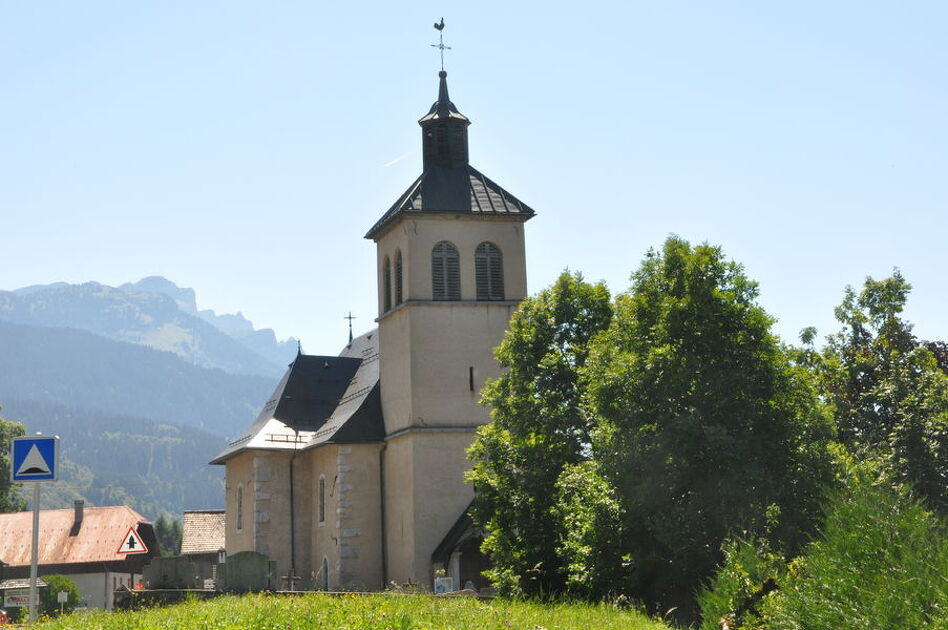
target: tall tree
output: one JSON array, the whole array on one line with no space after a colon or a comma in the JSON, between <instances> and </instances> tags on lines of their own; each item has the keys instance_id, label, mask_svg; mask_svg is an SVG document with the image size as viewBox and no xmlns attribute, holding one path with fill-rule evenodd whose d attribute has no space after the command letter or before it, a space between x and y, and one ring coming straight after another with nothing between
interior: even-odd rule
<instances>
[{"instance_id":1,"label":"tall tree","mask_svg":"<svg viewBox=\"0 0 948 630\"><path fill-rule=\"evenodd\" d=\"M770 536L789 547L798 546L817 518L819 485L831 476L831 459L826 447L833 428L809 380L770 331L772 320L756 302L758 289L738 264L726 260L718 247L695 246L671 236L660 251L650 251L634 276L630 293L617 297L614 316L608 331L596 337L585 369L586 403L594 417L593 450L604 476L614 486L623 512L624 545L631 572L630 589L659 611L678 606L683 619L693 612L693 595L717 564L722 541L731 532Z\"/></svg>"},{"instance_id":2,"label":"tall tree","mask_svg":"<svg viewBox=\"0 0 948 630\"><path fill-rule=\"evenodd\" d=\"M10 462L11 443L13 438L24 435L25 431L24 427L21 423L7 421L0 417L0 513L21 511L26 509L26 501L17 494L18 485L11 482Z\"/></svg>"},{"instance_id":3,"label":"tall tree","mask_svg":"<svg viewBox=\"0 0 948 630\"><path fill-rule=\"evenodd\" d=\"M180 522L171 518L166 518L165 514L161 514L155 523L154 530L159 544L159 548L162 556L176 556L180 554L182 538L182 530Z\"/></svg>"},{"instance_id":4,"label":"tall tree","mask_svg":"<svg viewBox=\"0 0 948 630\"><path fill-rule=\"evenodd\" d=\"M867 278L860 293L847 287L842 304L835 310L844 329L829 338L822 365L825 387L834 408L841 441L857 456L877 458L884 466L884 471L900 482L910 483L930 507L944 514L948 509L948 377L939 363L944 346L936 343L919 343L911 331L911 325L901 317L911 286L896 269L891 277L879 281Z\"/></svg>"},{"instance_id":5,"label":"tall tree","mask_svg":"<svg viewBox=\"0 0 948 630\"><path fill-rule=\"evenodd\" d=\"M585 365L590 337L607 327L611 316L610 294L604 285L584 282L580 274L564 272L551 287L524 301L510 321L509 330L495 353L505 372L486 386L481 400L491 407L492 422L481 428L468 454L475 464L468 477L477 492L472 516L489 531L484 548L492 559L491 579L506 592L533 594L560 591L564 585L564 573L556 542L564 537L562 522L554 514L558 496L557 481L564 469L589 457L590 425L580 409L579 370Z\"/></svg>"}]
</instances>

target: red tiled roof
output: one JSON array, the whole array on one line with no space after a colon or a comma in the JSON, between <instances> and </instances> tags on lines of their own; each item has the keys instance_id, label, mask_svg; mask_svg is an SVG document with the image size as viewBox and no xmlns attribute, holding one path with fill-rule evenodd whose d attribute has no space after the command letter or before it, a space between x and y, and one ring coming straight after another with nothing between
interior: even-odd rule
<instances>
[{"instance_id":1,"label":"red tiled roof","mask_svg":"<svg viewBox=\"0 0 948 630\"><path fill-rule=\"evenodd\" d=\"M130 527L138 528L139 524L151 525L144 517L126 506L109 507L85 507L82 525L76 535L70 535L74 524L75 509L45 510L40 511L39 563L43 565L122 561L127 557L117 553ZM11 566L28 566L31 561L32 512L0 514L0 560Z\"/></svg>"},{"instance_id":2,"label":"red tiled roof","mask_svg":"<svg viewBox=\"0 0 948 630\"><path fill-rule=\"evenodd\" d=\"M194 511L185 511L183 515L181 554L208 553L215 553L224 548L225 532L225 510L196 510Z\"/></svg>"}]
</instances>

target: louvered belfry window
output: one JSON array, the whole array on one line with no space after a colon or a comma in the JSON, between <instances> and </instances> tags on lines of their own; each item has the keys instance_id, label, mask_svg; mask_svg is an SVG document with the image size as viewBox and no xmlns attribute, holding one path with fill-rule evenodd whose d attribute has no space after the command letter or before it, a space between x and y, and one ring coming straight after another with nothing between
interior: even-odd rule
<instances>
[{"instance_id":1,"label":"louvered belfry window","mask_svg":"<svg viewBox=\"0 0 948 630\"><path fill-rule=\"evenodd\" d=\"M459 260L457 249L449 242L443 241L436 244L432 251L432 276L433 300L460 300L460 283Z\"/></svg>"},{"instance_id":2,"label":"louvered belfry window","mask_svg":"<svg viewBox=\"0 0 948 630\"><path fill-rule=\"evenodd\" d=\"M396 250L394 270L395 270L395 305L401 304L403 301L403 296L402 255L400 250Z\"/></svg>"},{"instance_id":3,"label":"louvered belfry window","mask_svg":"<svg viewBox=\"0 0 948 630\"><path fill-rule=\"evenodd\" d=\"M477 300L504 300L503 268L501 251L493 243L485 242L478 245L475 251L475 269Z\"/></svg>"},{"instance_id":4,"label":"louvered belfry window","mask_svg":"<svg viewBox=\"0 0 948 630\"><path fill-rule=\"evenodd\" d=\"M391 309L392 305L391 277L390 262L388 257L386 256L383 262L383 312L386 312Z\"/></svg>"}]
</instances>

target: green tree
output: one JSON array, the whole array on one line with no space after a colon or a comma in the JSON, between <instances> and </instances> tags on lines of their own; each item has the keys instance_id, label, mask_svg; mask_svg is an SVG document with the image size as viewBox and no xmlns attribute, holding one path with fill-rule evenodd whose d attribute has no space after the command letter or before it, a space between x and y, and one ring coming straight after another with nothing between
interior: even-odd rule
<instances>
[{"instance_id":1,"label":"green tree","mask_svg":"<svg viewBox=\"0 0 948 630\"><path fill-rule=\"evenodd\" d=\"M842 304L836 310L836 317L845 327L829 339L822 365L825 390L834 407L841 441L859 458L871 457L883 463L883 471L898 483L910 483L930 507L944 514L948 509L948 378L939 363L941 345L919 343L911 332L911 325L900 317L911 287L897 270L891 277L877 281L868 277L859 294L847 287Z\"/></svg>"},{"instance_id":2,"label":"green tree","mask_svg":"<svg viewBox=\"0 0 948 630\"><path fill-rule=\"evenodd\" d=\"M492 422L480 429L469 453L474 465L467 479L475 486L474 519L489 531L483 547L494 563L489 576L505 593L537 594L562 591L566 579L556 542L566 537L561 522L555 515L558 493L557 482L563 470L588 458L591 439L589 422L580 409L579 371L586 362L589 339L608 325L611 315L610 294L604 285L584 282L580 274L564 272L551 287L524 301L509 323L509 330L495 353L504 371L502 376L486 385L481 402L492 407Z\"/></svg>"},{"instance_id":3,"label":"green tree","mask_svg":"<svg viewBox=\"0 0 948 630\"><path fill-rule=\"evenodd\" d=\"M166 518L164 514L161 514L155 523L154 530L159 544L159 548L162 556L176 556L180 554L182 538L182 530L181 523L175 519Z\"/></svg>"},{"instance_id":4,"label":"green tree","mask_svg":"<svg viewBox=\"0 0 948 630\"><path fill-rule=\"evenodd\" d=\"M735 262L726 261L719 247L695 246L671 236L660 252L650 251L634 276L631 291L617 298L610 328L595 338L585 371L586 403L596 422L592 445L603 474L617 492L624 520L623 545L629 562L631 595L643 598L656 612L678 607L679 618L694 619L693 595L719 562L722 542L731 533L753 536L768 535L781 547L793 551L818 520L819 486L831 478L832 460L826 448L833 428L803 366L797 365L771 332L772 320L756 302L758 288Z\"/></svg>"},{"instance_id":5,"label":"green tree","mask_svg":"<svg viewBox=\"0 0 948 630\"><path fill-rule=\"evenodd\" d=\"M47 587L39 589L39 606L40 614L48 616L58 616L61 610L65 613L71 612L78 604L81 598L79 589L73 580L65 576L56 574L41 577L46 582ZM67 592L67 600L63 605L58 602L58 592Z\"/></svg>"},{"instance_id":6,"label":"green tree","mask_svg":"<svg viewBox=\"0 0 948 630\"><path fill-rule=\"evenodd\" d=\"M0 417L0 513L24 511L27 507L24 499L18 495L18 484L11 483L11 475L10 468L11 464L10 457L12 439L25 434L24 426L20 423L7 421Z\"/></svg>"}]
</instances>

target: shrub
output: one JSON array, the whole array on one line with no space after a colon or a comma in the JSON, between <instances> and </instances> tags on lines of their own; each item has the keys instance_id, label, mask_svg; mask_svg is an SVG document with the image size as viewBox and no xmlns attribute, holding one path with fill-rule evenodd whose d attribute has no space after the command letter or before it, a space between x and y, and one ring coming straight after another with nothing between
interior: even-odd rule
<instances>
[{"instance_id":1,"label":"shrub","mask_svg":"<svg viewBox=\"0 0 948 630\"><path fill-rule=\"evenodd\" d=\"M786 570L783 557L772 551L766 541L759 539L738 539L727 540L722 547L724 559L720 568L708 585L701 589L697 597L701 618L701 630L720 630L724 619L731 630L748 630L763 627L760 610L763 603L775 590L783 580Z\"/></svg>"},{"instance_id":2,"label":"shrub","mask_svg":"<svg viewBox=\"0 0 948 630\"><path fill-rule=\"evenodd\" d=\"M56 616L60 614L61 606L64 613L71 612L80 601L80 592L74 581L65 576L57 574L42 577L47 584L47 588L40 589L39 606L41 615ZM67 601L61 605L58 601L58 592L67 592Z\"/></svg>"},{"instance_id":3,"label":"shrub","mask_svg":"<svg viewBox=\"0 0 948 630\"><path fill-rule=\"evenodd\" d=\"M792 564L790 572L778 595L768 602L764 611L770 627L791 629L908 630L948 627L948 581L944 572L948 564L948 541L945 524L905 491L883 484L871 484L866 476L858 477L831 493L821 539L808 547L799 561Z\"/></svg>"}]
</instances>

